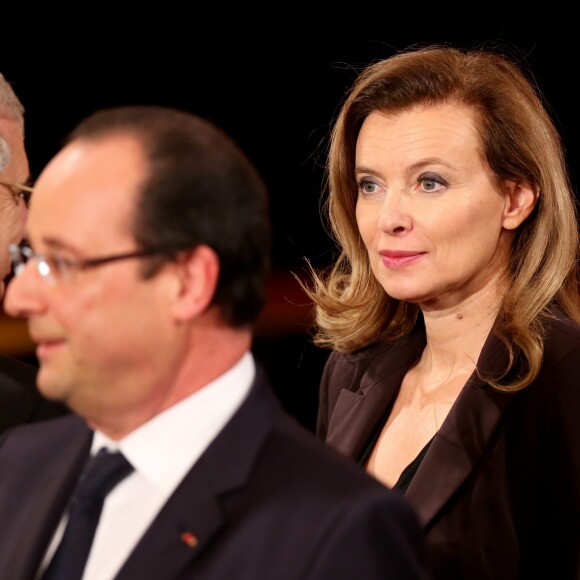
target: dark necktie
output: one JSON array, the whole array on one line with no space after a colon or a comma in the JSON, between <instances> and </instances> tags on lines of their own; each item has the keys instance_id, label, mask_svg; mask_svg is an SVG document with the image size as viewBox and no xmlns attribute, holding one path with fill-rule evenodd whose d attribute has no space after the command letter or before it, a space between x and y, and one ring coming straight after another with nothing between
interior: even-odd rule
<instances>
[{"instance_id":1,"label":"dark necktie","mask_svg":"<svg viewBox=\"0 0 580 580\"><path fill-rule=\"evenodd\" d=\"M120 452L110 452L103 447L94 457L90 459L71 497L68 523L61 541L47 569L41 580L81 580L106 495L125 477L134 469Z\"/></svg>"}]
</instances>

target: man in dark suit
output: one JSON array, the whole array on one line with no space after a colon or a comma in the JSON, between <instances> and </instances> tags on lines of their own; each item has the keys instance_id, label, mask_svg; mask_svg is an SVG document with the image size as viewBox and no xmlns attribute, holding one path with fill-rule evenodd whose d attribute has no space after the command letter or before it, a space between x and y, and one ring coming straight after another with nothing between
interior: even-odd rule
<instances>
[{"instance_id":1,"label":"man in dark suit","mask_svg":"<svg viewBox=\"0 0 580 580\"><path fill-rule=\"evenodd\" d=\"M282 409L251 350L252 327L262 307L270 257L270 227L265 186L249 160L226 135L210 123L188 113L157 107L124 107L98 112L81 123L38 178L28 224L29 248L11 247L15 277L7 288L6 307L11 315L26 317L40 363L38 388L48 398L65 402L75 414L42 424L21 426L7 432L0 445L0 577L15 580L59 577L53 569L77 566L78 550L66 552L78 514L78 501L68 502L84 465L102 447L121 452L129 463L125 476L106 497L94 538L75 578L132 580L211 579L267 580L380 578L403 579L424 578L421 536L415 514L403 499L321 442Z\"/></svg>"},{"instance_id":2,"label":"man in dark suit","mask_svg":"<svg viewBox=\"0 0 580 580\"><path fill-rule=\"evenodd\" d=\"M24 108L8 81L0 73L0 301L4 295L5 281L12 273L8 253L8 244L19 243L23 239L28 200L31 194L29 166L24 144ZM0 355L0 432L13 425L55 417L66 412L66 408L60 404L45 400L38 392L35 385L36 367L4 355Z\"/></svg>"}]
</instances>

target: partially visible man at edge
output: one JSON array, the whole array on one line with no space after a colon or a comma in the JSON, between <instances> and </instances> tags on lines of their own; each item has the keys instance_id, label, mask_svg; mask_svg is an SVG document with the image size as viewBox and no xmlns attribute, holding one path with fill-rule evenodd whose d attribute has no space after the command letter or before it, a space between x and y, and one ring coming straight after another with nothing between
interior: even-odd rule
<instances>
[{"instance_id":1,"label":"partially visible man at edge","mask_svg":"<svg viewBox=\"0 0 580 580\"><path fill-rule=\"evenodd\" d=\"M24 144L24 108L11 86L0 73L0 300L3 298L6 278L12 273L8 253L8 244L22 242L27 214L28 199L31 193L29 165ZM63 405L44 399L36 389L35 383L37 368L11 357L0 355L0 432L16 424L37 421L64 414L67 410Z\"/></svg>"}]
</instances>

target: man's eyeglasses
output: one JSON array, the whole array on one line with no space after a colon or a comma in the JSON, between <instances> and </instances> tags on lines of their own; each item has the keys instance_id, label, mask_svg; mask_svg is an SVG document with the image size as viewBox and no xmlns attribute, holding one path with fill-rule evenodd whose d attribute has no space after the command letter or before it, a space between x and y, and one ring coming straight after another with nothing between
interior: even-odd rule
<instances>
[{"instance_id":1,"label":"man's eyeglasses","mask_svg":"<svg viewBox=\"0 0 580 580\"><path fill-rule=\"evenodd\" d=\"M150 257L157 255L173 253L180 250L162 249L151 249L81 260L74 260L53 256L46 256L36 253L28 246L24 245L10 244L8 249L14 275L20 275L30 260L35 260L36 268L41 277L51 280L65 280L69 278L72 271L84 270L100 266L109 263L122 260Z\"/></svg>"},{"instance_id":2,"label":"man's eyeglasses","mask_svg":"<svg viewBox=\"0 0 580 580\"><path fill-rule=\"evenodd\" d=\"M33 187L23 184L0 180L0 184L9 187L12 191L13 195L16 200L22 199L27 207L28 207L31 196L34 190Z\"/></svg>"}]
</instances>

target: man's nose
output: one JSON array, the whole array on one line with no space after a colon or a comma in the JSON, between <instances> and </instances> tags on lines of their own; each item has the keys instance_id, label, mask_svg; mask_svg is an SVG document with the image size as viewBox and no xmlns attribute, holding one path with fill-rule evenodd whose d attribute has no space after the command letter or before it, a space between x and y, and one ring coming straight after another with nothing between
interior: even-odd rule
<instances>
[{"instance_id":1,"label":"man's nose","mask_svg":"<svg viewBox=\"0 0 580 580\"><path fill-rule=\"evenodd\" d=\"M32 314L42 312L45 307L45 302L43 296L43 284L39 282L38 277L35 273L34 262L29 262L22 266L18 274L13 276L9 282L6 289L3 305L6 313L13 317L22 318L27 318Z\"/></svg>"}]
</instances>

